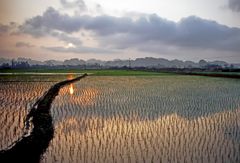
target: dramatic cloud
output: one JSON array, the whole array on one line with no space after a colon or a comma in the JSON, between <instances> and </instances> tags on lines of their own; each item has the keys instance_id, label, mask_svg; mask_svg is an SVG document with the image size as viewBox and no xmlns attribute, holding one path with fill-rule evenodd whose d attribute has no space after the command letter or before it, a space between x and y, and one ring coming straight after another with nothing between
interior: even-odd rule
<instances>
[{"instance_id":1,"label":"dramatic cloud","mask_svg":"<svg viewBox=\"0 0 240 163\"><path fill-rule=\"evenodd\" d=\"M99 16L95 17L87 16L70 16L66 14L61 14L56 10L53 8L48 8L46 12L41 16L37 16L27 20L21 28L22 31L31 34L35 36L39 36L44 35L53 29L56 30L62 31L67 33L71 33L79 31L81 29L92 30L99 33L104 35L109 34L121 32L127 32L129 27L134 24L130 18L124 18L126 17L121 18L109 16Z\"/></svg>"},{"instance_id":2,"label":"dramatic cloud","mask_svg":"<svg viewBox=\"0 0 240 163\"><path fill-rule=\"evenodd\" d=\"M17 49L18 48L24 47L31 48L35 46L30 44L31 43L21 42L17 42L16 45Z\"/></svg>"},{"instance_id":3,"label":"dramatic cloud","mask_svg":"<svg viewBox=\"0 0 240 163\"><path fill-rule=\"evenodd\" d=\"M230 51L240 51L240 28L232 28L219 24L216 22L199 18L194 16L187 17L176 23L162 18L155 14L149 15L143 15L136 19L129 17L117 17L105 15L93 17L94 16L70 16L66 14L62 14L53 8L48 8L46 12L41 16L37 16L27 20L22 26L21 30L34 36L39 36L48 34L53 31L60 31L63 33L70 34L84 29L93 32L101 40L100 44L110 47L122 49L135 47L138 48L142 47L142 44L146 45L149 44L175 46L179 47L203 49L210 49ZM56 36L67 40L72 38L67 38L63 35L55 34ZM78 42L78 40L74 38L71 42Z\"/></svg>"},{"instance_id":4,"label":"dramatic cloud","mask_svg":"<svg viewBox=\"0 0 240 163\"><path fill-rule=\"evenodd\" d=\"M240 12L240 0L229 0L229 4L228 5L231 10L235 12Z\"/></svg>"}]
</instances>

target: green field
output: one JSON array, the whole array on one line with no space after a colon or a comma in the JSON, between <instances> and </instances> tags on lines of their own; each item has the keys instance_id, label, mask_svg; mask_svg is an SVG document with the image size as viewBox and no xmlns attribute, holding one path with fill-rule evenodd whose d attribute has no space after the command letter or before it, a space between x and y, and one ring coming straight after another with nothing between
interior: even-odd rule
<instances>
[{"instance_id":1,"label":"green field","mask_svg":"<svg viewBox=\"0 0 240 163\"><path fill-rule=\"evenodd\" d=\"M70 69L17 69L13 70L9 69L11 70L0 70L0 73L10 73L23 74L27 75L29 73L87 73L91 75L98 76L148 76L169 75L173 75L170 73L163 73L146 71L128 70L88 70Z\"/></svg>"},{"instance_id":2,"label":"green field","mask_svg":"<svg viewBox=\"0 0 240 163\"><path fill-rule=\"evenodd\" d=\"M240 75L240 72L197 72L195 73L202 74L210 74L208 75L215 74L228 75Z\"/></svg>"},{"instance_id":3,"label":"green field","mask_svg":"<svg viewBox=\"0 0 240 163\"><path fill-rule=\"evenodd\" d=\"M193 72L187 73L175 72L158 72L139 70L114 70L110 69L92 70L70 69L8 69L2 70L0 68L0 74L1 76L12 75L19 76L19 75L23 76L36 75L58 75L75 74L80 74L87 73L88 75L95 76L158 76L179 75L188 75L201 76L218 77L239 78L240 74L239 72Z\"/></svg>"}]
</instances>

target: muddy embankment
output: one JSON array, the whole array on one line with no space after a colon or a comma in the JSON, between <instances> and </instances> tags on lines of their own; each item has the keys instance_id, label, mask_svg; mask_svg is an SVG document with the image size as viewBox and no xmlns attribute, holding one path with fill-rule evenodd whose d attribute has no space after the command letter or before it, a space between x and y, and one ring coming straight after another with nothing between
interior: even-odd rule
<instances>
[{"instance_id":1,"label":"muddy embankment","mask_svg":"<svg viewBox=\"0 0 240 163\"><path fill-rule=\"evenodd\" d=\"M25 126L28 130L30 123L33 125L33 129L31 130L30 134L25 134L17 141L13 145L7 149L0 151L0 162L35 162L39 162L43 153L45 152L49 144L53 137L54 133L54 127L52 121L52 117L50 111L52 102L58 94L60 89L65 86L77 81L87 76L87 74L78 77L70 80L66 80L58 83L54 85L35 103L28 114L26 118L26 122Z\"/></svg>"}]
</instances>

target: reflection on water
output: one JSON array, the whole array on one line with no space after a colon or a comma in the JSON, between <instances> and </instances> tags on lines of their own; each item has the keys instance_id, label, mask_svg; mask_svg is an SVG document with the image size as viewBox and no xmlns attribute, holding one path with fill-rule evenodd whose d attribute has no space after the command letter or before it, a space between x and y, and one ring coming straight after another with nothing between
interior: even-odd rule
<instances>
[{"instance_id":1,"label":"reflection on water","mask_svg":"<svg viewBox=\"0 0 240 163\"><path fill-rule=\"evenodd\" d=\"M72 95L74 93L73 84L70 84L69 91L70 94Z\"/></svg>"},{"instance_id":2,"label":"reflection on water","mask_svg":"<svg viewBox=\"0 0 240 163\"><path fill-rule=\"evenodd\" d=\"M234 129L230 134L224 131L231 126L239 125L239 120L236 119L240 116L240 110L238 109L232 112L217 113L208 117L203 117L192 120L188 120L175 114L163 116L155 120L144 121L136 119L133 121L127 121L120 117L114 117L106 119L99 117L80 118L74 117L69 118L57 124L55 136L43 162L61 161L66 162L190 162L239 162L239 142L229 137L229 134L235 137L239 137Z\"/></svg>"},{"instance_id":3,"label":"reflection on water","mask_svg":"<svg viewBox=\"0 0 240 163\"><path fill-rule=\"evenodd\" d=\"M0 82L0 137L0 150L5 148L9 146L15 141L19 139L24 133L24 120L29 110L27 109L30 109L37 99L39 97L47 90L48 90L53 83L51 82L42 82L37 84L34 82L13 82L15 83L9 82Z\"/></svg>"},{"instance_id":4,"label":"reflection on water","mask_svg":"<svg viewBox=\"0 0 240 163\"><path fill-rule=\"evenodd\" d=\"M238 91L240 85L238 80L219 79L195 77L155 77L151 78L141 77L90 77L75 85L76 90L73 96L69 97L66 89L62 89L53 106L53 116L55 120L55 136L42 162L62 161L65 162L239 162L240 151L238 150L240 133L239 129L240 121L240 92Z\"/></svg>"},{"instance_id":5,"label":"reflection on water","mask_svg":"<svg viewBox=\"0 0 240 163\"><path fill-rule=\"evenodd\" d=\"M42 162L161 162L240 162L240 153L239 149L240 143L240 85L239 80L185 76L166 76L162 77L89 77L73 85L74 93L70 94L70 87L63 88L55 100L52 107L52 112L55 128L55 132L54 137L48 149L43 158ZM1 123L1 127L6 125L10 126L9 131L1 132L3 138L8 132L12 132L15 128L11 128L12 122L17 122L17 118L12 118L11 114L5 113L4 107L10 102L13 109L17 106L16 101L10 101L11 97L16 97L0 85L0 87L4 92L0 99L5 103L1 105L0 110L6 115L8 120L6 124ZM16 83L7 83L10 89L16 88ZM32 97L37 90L33 87L29 93ZM18 96L26 96L25 92L19 92ZM24 83L18 83L17 89L24 85ZM22 110L18 111L22 114ZM19 119L23 119L20 115Z\"/></svg>"},{"instance_id":6,"label":"reflection on water","mask_svg":"<svg viewBox=\"0 0 240 163\"><path fill-rule=\"evenodd\" d=\"M69 89L70 96L71 95L73 95L74 91L73 84L70 84ZM68 74L68 75L67 79L70 80L74 78L73 74Z\"/></svg>"},{"instance_id":7,"label":"reflection on water","mask_svg":"<svg viewBox=\"0 0 240 163\"><path fill-rule=\"evenodd\" d=\"M72 94L68 92L70 92L71 86L68 88L62 88L62 90L58 94L64 98L68 99L68 103L70 104L74 104L78 103L80 107L81 106L92 106L90 105L94 104L96 96L99 94L99 90L98 89L89 87L85 88L73 87L74 96L69 96L69 94L72 95ZM63 101L63 105L69 105Z\"/></svg>"}]
</instances>

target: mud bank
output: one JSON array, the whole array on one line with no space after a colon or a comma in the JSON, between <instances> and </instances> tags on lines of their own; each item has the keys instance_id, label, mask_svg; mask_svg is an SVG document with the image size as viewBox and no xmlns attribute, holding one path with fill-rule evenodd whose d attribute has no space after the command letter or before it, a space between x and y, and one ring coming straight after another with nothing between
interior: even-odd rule
<instances>
[{"instance_id":1,"label":"mud bank","mask_svg":"<svg viewBox=\"0 0 240 163\"><path fill-rule=\"evenodd\" d=\"M0 162L29 162L40 162L42 154L45 152L49 144L53 137L54 133L54 127L52 121L52 117L50 112L51 108L51 105L55 98L58 94L61 88L74 82L78 81L83 78L87 76L87 74L83 74L83 75L78 77L71 80L66 80L58 83L52 86L38 101L34 104L26 118L26 122L25 126L28 130L30 123L32 123L33 127L32 131L28 134L23 135L20 139L13 144L10 148L0 151Z\"/></svg>"}]
</instances>

